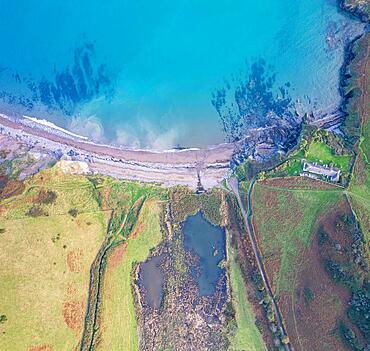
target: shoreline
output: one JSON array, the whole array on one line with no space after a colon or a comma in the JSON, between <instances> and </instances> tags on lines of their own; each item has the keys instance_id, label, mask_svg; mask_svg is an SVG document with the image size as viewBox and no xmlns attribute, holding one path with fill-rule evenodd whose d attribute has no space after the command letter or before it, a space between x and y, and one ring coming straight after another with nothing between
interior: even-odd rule
<instances>
[{"instance_id":1,"label":"shoreline","mask_svg":"<svg viewBox=\"0 0 370 351\"><path fill-rule=\"evenodd\" d=\"M232 172L232 160L240 146L257 149L258 145L263 144L263 130L251 130L244 140L233 143L223 143L203 148L190 148L163 150L137 149L97 143L85 137L64 129L46 120L25 116L9 111L0 111L0 134L13 138L21 144L27 144L31 149L36 148L59 155L57 159L75 162L77 166L82 165L77 172L91 174L101 174L123 179L160 183L165 186L184 185L195 189L201 185L205 190L218 185ZM344 92L348 79L347 72L355 55L352 50L355 43L369 30L365 27L364 32L350 41L345 45L343 61L339 74L339 89L340 97L339 108L331 114L322 116L309 124L329 130L333 125L341 127L348 114L346 107L350 98ZM349 6L345 0L338 0L338 8L345 13L356 18L364 23L368 23L368 19L355 7ZM66 167L65 172L72 172L73 167Z\"/></svg>"},{"instance_id":2,"label":"shoreline","mask_svg":"<svg viewBox=\"0 0 370 351\"><path fill-rule=\"evenodd\" d=\"M89 173L109 175L118 178L148 182L157 182L167 186L178 185L184 185L197 188L199 180L205 189L211 188L221 182L231 172L230 161L234 153L234 144L222 144L204 149L194 149L170 150L161 152L148 150L140 150L119 148L108 145L99 144L86 140L75 134L65 131L61 128L54 128L49 124L41 124L34 120L14 113L5 115L0 113L0 134L13 138L21 144L25 144L32 148L36 148L57 154L61 160L83 162L85 171L80 173Z\"/></svg>"}]
</instances>

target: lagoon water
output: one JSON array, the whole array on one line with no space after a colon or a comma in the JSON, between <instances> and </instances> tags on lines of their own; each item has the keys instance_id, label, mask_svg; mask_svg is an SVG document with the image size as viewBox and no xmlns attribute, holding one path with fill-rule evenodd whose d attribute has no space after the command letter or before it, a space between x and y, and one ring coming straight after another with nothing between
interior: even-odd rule
<instances>
[{"instance_id":1,"label":"lagoon water","mask_svg":"<svg viewBox=\"0 0 370 351\"><path fill-rule=\"evenodd\" d=\"M106 2L99 0L81 0L77 2L68 0L0 0L0 98L2 107L53 121L61 126L97 140L140 147L169 148L179 144L183 146L201 146L222 142L225 138L218 115L211 102L213 92L243 79L250 63L257 58L263 58L276 74L277 84L290 83L290 95L303 101L306 111L335 109L339 101L337 88L339 69L343 59L344 42L361 30L360 25L338 11L335 0L267 0L263 1L243 0L226 1L222 0L139 0L135 1L117 0Z\"/></svg>"},{"instance_id":2,"label":"lagoon water","mask_svg":"<svg viewBox=\"0 0 370 351\"><path fill-rule=\"evenodd\" d=\"M141 264L140 271L140 284L142 284L145 290L145 301L150 307L159 309L163 296L164 275L160 267L164 258L161 256L153 256L143 263Z\"/></svg>"},{"instance_id":3,"label":"lagoon water","mask_svg":"<svg viewBox=\"0 0 370 351\"><path fill-rule=\"evenodd\" d=\"M219 266L221 261L226 259L226 238L224 229L213 225L205 219L202 213L198 211L197 215L189 216L183 224L184 244L185 250L189 251L199 259L199 267L193 270L196 274L199 291L200 296L211 295L215 293L217 285L221 276L225 271L225 269Z\"/></svg>"}]
</instances>

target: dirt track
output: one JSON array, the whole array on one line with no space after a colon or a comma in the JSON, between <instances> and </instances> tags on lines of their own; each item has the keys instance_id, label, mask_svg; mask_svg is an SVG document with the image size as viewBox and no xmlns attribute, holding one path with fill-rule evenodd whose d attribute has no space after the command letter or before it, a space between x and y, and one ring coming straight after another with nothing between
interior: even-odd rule
<instances>
[{"instance_id":1,"label":"dirt track","mask_svg":"<svg viewBox=\"0 0 370 351\"><path fill-rule=\"evenodd\" d=\"M241 200L239 191L238 182L236 178L232 178L227 181L236 197L243 216L245 222L247 227L247 233L249 237L256 260L257 266L259 270L261 277L268 295L276 317L276 321L280 330L282 336L287 335L287 333L283 321L281 313L275 299L264 267L263 262L254 233L253 226L251 220L252 216L252 212L251 195L255 181L254 179L250 185L248 191L248 213L247 213ZM284 346L286 351L293 351L289 343Z\"/></svg>"}]
</instances>

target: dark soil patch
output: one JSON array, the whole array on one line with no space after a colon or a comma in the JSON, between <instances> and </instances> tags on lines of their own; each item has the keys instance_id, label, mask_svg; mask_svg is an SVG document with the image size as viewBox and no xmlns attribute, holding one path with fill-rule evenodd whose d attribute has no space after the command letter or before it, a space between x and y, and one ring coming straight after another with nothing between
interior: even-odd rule
<instances>
[{"instance_id":1,"label":"dark soil patch","mask_svg":"<svg viewBox=\"0 0 370 351\"><path fill-rule=\"evenodd\" d=\"M26 213L27 216L33 217L48 216L48 212L42 209L40 206L35 205L31 207Z\"/></svg>"}]
</instances>

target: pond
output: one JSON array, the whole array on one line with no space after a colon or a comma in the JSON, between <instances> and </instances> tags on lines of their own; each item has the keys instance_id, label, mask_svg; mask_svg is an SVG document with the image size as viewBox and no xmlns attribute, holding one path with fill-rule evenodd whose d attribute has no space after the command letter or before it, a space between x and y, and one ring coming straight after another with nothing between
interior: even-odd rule
<instances>
[{"instance_id":1,"label":"pond","mask_svg":"<svg viewBox=\"0 0 370 351\"><path fill-rule=\"evenodd\" d=\"M189 216L183 224L184 244L185 249L195 255L199 258L199 267L195 268L194 272L199 288L199 292L200 296L211 295L215 293L217 285L222 275L225 274L225 269L220 267L220 262L226 258L226 238L224 229L208 222L200 211L195 215Z\"/></svg>"},{"instance_id":2,"label":"pond","mask_svg":"<svg viewBox=\"0 0 370 351\"><path fill-rule=\"evenodd\" d=\"M160 267L163 261L163 256L159 255L150 258L145 262L141 264L139 275L139 284L143 287L145 291L144 298L144 302L151 307L158 309L162 301L163 295L163 290L164 278L162 270Z\"/></svg>"}]
</instances>

